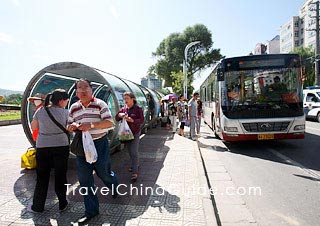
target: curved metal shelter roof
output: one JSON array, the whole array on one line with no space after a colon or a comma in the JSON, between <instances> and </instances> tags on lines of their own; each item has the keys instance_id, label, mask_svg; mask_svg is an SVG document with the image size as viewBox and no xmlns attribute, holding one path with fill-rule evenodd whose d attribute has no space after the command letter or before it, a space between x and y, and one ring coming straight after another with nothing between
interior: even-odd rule
<instances>
[{"instance_id":1,"label":"curved metal shelter roof","mask_svg":"<svg viewBox=\"0 0 320 226\"><path fill-rule=\"evenodd\" d=\"M22 114L22 122L25 133L28 139L33 146L35 144L32 138L30 125L35 111L35 106L26 100L27 98L39 93L46 94L58 88L64 89L68 92L70 99L68 106L69 107L78 100L74 88L75 81L81 78L86 78L92 82L94 96L105 101L108 105L114 117L121 107L125 105L123 99L123 93L129 91L134 93L136 97L139 106L143 108L145 119L145 124L142 126L148 126L151 118L154 120L158 117L160 109L159 101L156 92L128 80L116 76L98 69L83 64L72 62L61 62L46 67L37 73L29 82L25 90L21 108ZM109 138L111 146L115 146L119 144L118 137L118 124L116 123L115 128L109 131ZM150 116L148 95L154 100L156 112L153 112L153 117Z\"/></svg>"}]
</instances>

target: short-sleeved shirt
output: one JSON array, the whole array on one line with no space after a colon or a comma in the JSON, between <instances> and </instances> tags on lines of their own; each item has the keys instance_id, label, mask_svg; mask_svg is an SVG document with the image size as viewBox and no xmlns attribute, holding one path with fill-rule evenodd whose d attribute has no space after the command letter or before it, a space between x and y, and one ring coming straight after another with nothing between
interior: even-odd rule
<instances>
[{"instance_id":1,"label":"short-sleeved shirt","mask_svg":"<svg viewBox=\"0 0 320 226\"><path fill-rule=\"evenodd\" d=\"M184 121L186 118L186 111L185 102L178 101L180 102L177 103L177 107L179 107L179 109L181 117L179 119L180 121Z\"/></svg>"},{"instance_id":2,"label":"short-sleeved shirt","mask_svg":"<svg viewBox=\"0 0 320 226\"><path fill-rule=\"evenodd\" d=\"M37 136L36 145L37 148L52 147L66 146L69 145L69 140L66 134L51 120L43 106L40 109L36 111L33 118L38 121L39 129L38 138ZM49 107L48 109L53 116L62 126L66 127L68 118L68 110L63 108L57 107Z\"/></svg>"},{"instance_id":3,"label":"short-sleeved shirt","mask_svg":"<svg viewBox=\"0 0 320 226\"><path fill-rule=\"evenodd\" d=\"M197 101L192 98L188 103L188 107L190 108L190 117L196 117L197 115L197 108L198 104L197 106Z\"/></svg>"},{"instance_id":4,"label":"short-sleeved shirt","mask_svg":"<svg viewBox=\"0 0 320 226\"><path fill-rule=\"evenodd\" d=\"M88 123L99 122L103 120L107 120L113 122L113 119L110 111L107 104L102 100L97 98L93 97L87 107L84 107L80 100L75 103L71 105L69 112L68 124L72 124L73 122L78 123ZM90 129L89 132L94 140L98 139L106 135L108 131L108 129L107 128L103 129L99 129L95 128L94 129Z\"/></svg>"},{"instance_id":5,"label":"short-sleeved shirt","mask_svg":"<svg viewBox=\"0 0 320 226\"><path fill-rule=\"evenodd\" d=\"M168 106L169 114L169 116L176 116L177 114L177 103L176 102L174 103L175 102L170 102Z\"/></svg>"}]
</instances>

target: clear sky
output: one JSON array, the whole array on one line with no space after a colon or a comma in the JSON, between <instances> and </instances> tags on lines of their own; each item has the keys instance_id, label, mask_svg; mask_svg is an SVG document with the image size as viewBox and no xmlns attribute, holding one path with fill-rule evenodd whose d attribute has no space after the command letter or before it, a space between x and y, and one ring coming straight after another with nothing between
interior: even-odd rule
<instances>
[{"instance_id":1,"label":"clear sky","mask_svg":"<svg viewBox=\"0 0 320 226\"><path fill-rule=\"evenodd\" d=\"M294 15L298 15L298 10L305 0L0 0L0 88L19 90L24 90L27 83L41 69L51 64L64 61L74 61L98 68L139 83L141 77L145 76L149 66L155 62L151 54L169 33L183 31L185 27L199 23L206 25L213 34L214 48L221 48L221 53L226 56L246 55L254 49L256 43L272 39L275 35L279 34L279 27ZM195 82L196 89L205 76Z\"/></svg>"}]
</instances>

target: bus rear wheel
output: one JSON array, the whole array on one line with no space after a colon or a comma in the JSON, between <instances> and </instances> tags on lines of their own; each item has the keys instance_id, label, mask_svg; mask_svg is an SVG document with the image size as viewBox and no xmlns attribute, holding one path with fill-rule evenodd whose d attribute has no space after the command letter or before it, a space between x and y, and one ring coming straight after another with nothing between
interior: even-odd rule
<instances>
[{"instance_id":1,"label":"bus rear wheel","mask_svg":"<svg viewBox=\"0 0 320 226\"><path fill-rule=\"evenodd\" d=\"M317 115L317 122L320 123L320 111Z\"/></svg>"}]
</instances>

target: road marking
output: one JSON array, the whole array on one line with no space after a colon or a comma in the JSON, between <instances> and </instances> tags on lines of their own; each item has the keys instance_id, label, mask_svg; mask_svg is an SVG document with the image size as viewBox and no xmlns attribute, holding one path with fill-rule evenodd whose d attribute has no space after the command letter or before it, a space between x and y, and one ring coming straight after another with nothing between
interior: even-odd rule
<instances>
[{"instance_id":1,"label":"road marking","mask_svg":"<svg viewBox=\"0 0 320 226\"><path fill-rule=\"evenodd\" d=\"M267 150L271 152L275 155L283 160L288 163L299 168L303 171L311 176L317 180L316 182L320 183L320 174L314 170L308 168L299 163L284 155L273 149L269 148Z\"/></svg>"},{"instance_id":2,"label":"road marking","mask_svg":"<svg viewBox=\"0 0 320 226\"><path fill-rule=\"evenodd\" d=\"M307 127L306 130L313 130L320 131L320 129L315 128L311 127Z\"/></svg>"},{"instance_id":3,"label":"road marking","mask_svg":"<svg viewBox=\"0 0 320 226\"><path fill-rule=\"evenodd\" d=\"M291 225L298 226L301 224L296 220L291 217L287 216L285 216L285 215L281 213L271 212L273 214L279 217L280 218L281 218Z\"/></svg>"},{"instance_id":4,"label":"road marking","mask_svg":"<svg viewBox=\"0 0 320 226\"><path fill-rule=\"evenodd\" d=\"M306 125L306 129L317 130L315 131L320 131L320 129L314 127L312 127L317 125L313 124L307 122ZM320 123L319 122L319 124L320 124Z\"/></svg>"}]
</instances>

